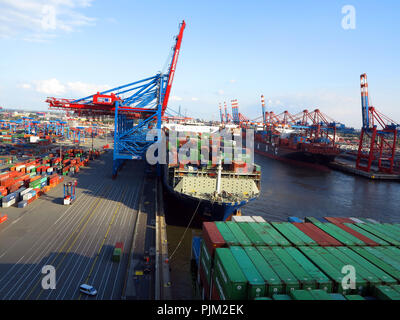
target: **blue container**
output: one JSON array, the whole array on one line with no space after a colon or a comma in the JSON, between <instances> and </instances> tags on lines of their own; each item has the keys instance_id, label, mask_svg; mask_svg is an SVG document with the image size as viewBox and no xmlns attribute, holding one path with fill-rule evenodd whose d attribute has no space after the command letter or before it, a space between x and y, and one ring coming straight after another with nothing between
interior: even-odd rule
<instances>
[{"instance_id":1,"label":"blue container","mask_svg":"<svg viewBox=\"0 0 400 320\"><path fill-rule=\"evenodd\" d=\"M18 202L18 208L23 208L27 206L27 200L23 200L23 201Z\"/></svg>"},{"instance_id":2,"label":"blue container","mask_svg":"<svg viewBox=\"0 0 400 320\"><path fill-rule=\"evenodd\" d=\"M323 223L329 223L329 221L322 217L318 218L320 217L316 217L317 220Z\"/></svg>"},{"instance_id":3,"label":"blue container","mask_svg":"<svg viewBox=\"0 0 400 320\"><path fill-rule=\"evenodd\" d=\"M47 184L47 182L42 182L41 184L41 188L45 187Z\"/></svg>"},{"instance_id":4,"label":"blue container","mask_svg":"<svg viewBox=\"0 0 400 320\"><path fill-rule=\"evenodd\" d=\"M295 223L302 223L305 221L297 217L295 217L291 216L293 217L288 217L288 222Z\"/></svg>"},{"instance_id":5,"label":"blue container","mask_svg":"<svg viewBox=\"0 0 400 320\"><path fill-rule=\"evenodd\" d=\"M199 266L200 248L201 242L201 237L193 237L192 242L192 259L195 259L197 266Z\"/></svg>"},{"instance_id":6,"label":"blue container","mask_svg":"<svg viewBox=\"0 0 400 320\"><path fill-rule=\"evenodd\" d=\"M16 195L15 191L14 193L10 193L10 194L4 197L3 198L3 202L9 202L11 200L15 199L17 195Z\"/></svg>"}]
</instances>

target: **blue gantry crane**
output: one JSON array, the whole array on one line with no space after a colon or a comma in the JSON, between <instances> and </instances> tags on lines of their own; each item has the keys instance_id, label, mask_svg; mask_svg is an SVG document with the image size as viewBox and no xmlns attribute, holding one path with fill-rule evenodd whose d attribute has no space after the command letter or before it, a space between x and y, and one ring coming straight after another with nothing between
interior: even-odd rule
<instances>
[{"instance_id":1,"label":"blue gantry crane","mask_svg":"<svg viewBox=\"0 0 400 320\"><path fill-rule=\"evenodd\" d=\"M175 38L175 43L172 49L172 56L166 72L160 72L153 76L111 89L107 90L79 99L62 99L50 97L46 100L50 108L72 111L79 115L93 116L110 115L114 116L115 123L114 138L113 169L113 177L115 177L119 169L124 161L130 159L143 159L145 155L147 148L156 141L161 139L161 127L162 117L167 107L181 45L183 34L186 24L184 20L180 25L179 33ZM159 129L156 138L151 141L146 140L148 132L154 128Z\"/></svg>"}]
</instances>

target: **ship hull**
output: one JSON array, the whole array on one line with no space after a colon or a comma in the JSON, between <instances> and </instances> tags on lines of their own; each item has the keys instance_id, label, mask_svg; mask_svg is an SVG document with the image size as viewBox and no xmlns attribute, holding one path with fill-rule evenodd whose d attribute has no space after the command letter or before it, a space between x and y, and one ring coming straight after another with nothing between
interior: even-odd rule
<instances>
[{"instance_id":1,"label":"ship hull","mask_svg":"<svg viewBox=\"0 0 400 320\"><path fill-rule=\"evenodd\" d=\"M168 181L167 177L168 173L167 166L164 165L163 176L162 180L163 182L164 200L166 204L166 223L172 225L178 225L187 226L190 222L191 227L201 227L203 221L223 221L230 220L231 216L237 213L238 210L248 203L256 198L256 197L248 199L249 200L234 203L220 202L213 202L209 200L196 198L186 194L175 191L167 182Z\"/></svg>"},{"instance_id":2,"label":"ship hull","mask_svg":"<svg viewBox=\"0 0 400 320\"><path fill-rule=\"evenodd\" d=\"M255 141L254 144L254 151L257 153L270 158L294 164L314 166L319 166L319 167L328 165L331 162L335 160L336 154L328 154L314 153L302 151L298 151L280 146L274 146L270 143Z\"/></svg>"}]
</instances>

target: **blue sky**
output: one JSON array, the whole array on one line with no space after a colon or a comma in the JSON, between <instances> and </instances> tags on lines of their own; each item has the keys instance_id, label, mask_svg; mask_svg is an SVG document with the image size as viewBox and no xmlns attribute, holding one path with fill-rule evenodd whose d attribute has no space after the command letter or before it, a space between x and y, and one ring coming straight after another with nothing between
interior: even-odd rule
<instances>
[{"instance_id":1,"label":"blue sky","mask_svg":"<svg viewBox=\"0 0 400 320\"><path fill-rule=\"evenodd\" d=\"M361 114L359 80L360 73L368 74L370 97L374 106L400 123L400 110L396 96L399 87L400 61L400 1L349 0L343 1L284 0L280 1L244 0L195 1L71 0L33 1L0 0L0 106L44 110L48 106L43 102L47 96L74 98L150 76L161 70L166 61L180 22L184 19L187 23L169 105L175 109L179 106L191 116L217 120L219 116L218 103L238 99L240 112L252 119L261 115L260 95L265 94L268 109L278 113L285 109L293 113L317 108L338 121L357 127L361 126ZM356 28L349 30L342 29L343 5L353 5L356 11ZM54 19L42 20L50 13Z\"/></svg>"}]
</instances>

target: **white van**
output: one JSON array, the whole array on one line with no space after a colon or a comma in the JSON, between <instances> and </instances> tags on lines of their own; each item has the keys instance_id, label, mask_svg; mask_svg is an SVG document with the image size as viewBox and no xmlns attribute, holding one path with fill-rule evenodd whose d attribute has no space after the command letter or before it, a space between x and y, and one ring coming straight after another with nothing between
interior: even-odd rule
<instances>
[{"instance_id":1,"label":"white van","mask_svg":"<svg viewBox=\"0 0 400 320\"><path fill-rule=\"evenodd\" d=\"M78 288L80 288L80 292L84 293L88 295L95 296L97 294L97 290L92 286L87 284L83 284Z\"/></svg>"}]
</instances>

